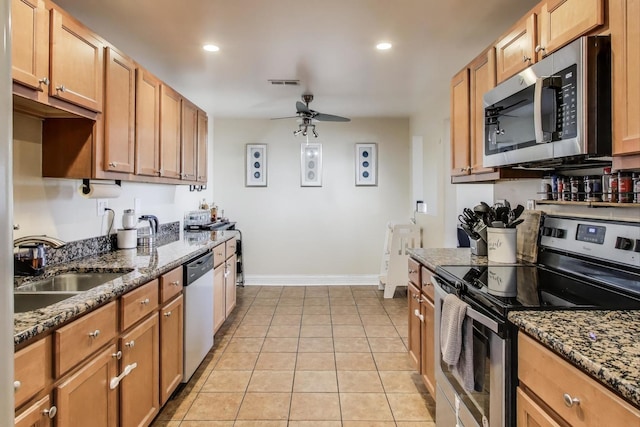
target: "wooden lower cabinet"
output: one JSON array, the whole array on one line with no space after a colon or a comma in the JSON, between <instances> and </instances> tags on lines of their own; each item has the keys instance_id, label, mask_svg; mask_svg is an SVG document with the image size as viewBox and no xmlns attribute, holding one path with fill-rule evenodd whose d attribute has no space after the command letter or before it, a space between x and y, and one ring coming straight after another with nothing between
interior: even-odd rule
<instances>
[{"instance_id":1,"label":"wooden lower cabinet","mask_svg":"<svg viewBox=\"0 0 640 427\"><path fill-rule=\"evenodd\" d=\"M109 387L110 380L117 375L117 350L115 344L107 347L92 358L78 371L71 375L54 389L55 402L57 408L56 427L114 427L118 425L118 407L117 390Z\"/></svg>"},{"instance_id":2,"label":"wooden lower cabinet","mask_svg":"<svg viewBox=\"0 0 640 427\"><path fill-rule=\"evenodd\" d=\"M122 354L122 358L120 362L120 372L124 372L128 366L135 367L128 375L123 378L120 384L120 401L121 411L120 415L122 427L148 426L159 411L159 337L158 316L154 314L120 337L120 347Z\"/></svg>"},{"instance_id":3,"label":"wooden lower cabinet","mask_svg":"<svg viewBox=\"0 0 640 427\"><path fill-rule=\"evenodd\" d=\"M226 314L225 301L226 297L225 280L225 266L224 262L214 269L214 314L213 312L214 320L214 331L217 332L226 319Z\"/></svg>"},{"instance_id":4,"label":"wooden lower cabinet","mask_svg":"<svg viewBox=\"0 0 640 427\"><path fill-rule=\"evenodd\" d=\"M181 295L161 308L159 315L160 329L160 406L164 405L178 386L182 380L183 368L183 327L184 297Z\"/></svg>"},{"instance_id":5,"label":"wooden lower cabinet","mask_svg":"<svg viewBox=\"0 0 640 427\"><path fill-rule=\"evenodd\" d=\"M408 285L408 330L408 348L409 356L415 368L420 372L421 368L421 321L420 316L422 316L420 308L420 292L411 281Z\"/></svg>"},{"instance_id":6,"label":"wooden lower cabinet","mask_svg":"<svg viewBox=\"0 0 640 427\"><path fill-rule=\"evenodd\" d=\"M558 423L537 404L522 388L518 387L517 390L517 427L562 427Z\"/></svg>"},{"instance_id":7,"label":"wooden lower cabinet","mask_svg":"<svg viewBox=\"0 0 640 427\"><path fill-rule=\"evenodd\" d=\"M236 255L234 255L225 261L226 270L225 273L225 317L229 317L236 305Z\"/></svg>"},{"instance_id":8,"label":"wooden lower cabinet","mask_svg":"<svg viewBox=\"0 0 640 427\"><path fill-rule=\"evenodd\" d=\"M421 333L421 347L420 351L421 361L421 368L420 373L424 383L432 396L435 396L435 363L434 340L434 303L423 296L420 303L421 316L424 320L421 324L422 328Z\"/></svg>"}]
</instances>

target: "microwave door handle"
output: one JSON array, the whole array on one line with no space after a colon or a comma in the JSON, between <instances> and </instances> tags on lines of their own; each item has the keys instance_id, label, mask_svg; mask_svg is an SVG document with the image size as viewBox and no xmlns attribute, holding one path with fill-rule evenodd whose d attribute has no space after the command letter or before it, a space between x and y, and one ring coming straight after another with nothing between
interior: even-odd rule
<instances>
[{"instance_id":1,"label":"microwave door handle","mask_svg":"<svg viewBox=\"0 0 640 427\"><path fill-rule=\"evenodd\" d=\"M550 142L551 138L545 138L545 133L543 129L542 118L542 94L544 82L544 78L537 78L535 83L534 92L534 123L535 139L536 143L545 143Z\"/></svg>"}]
</instances>

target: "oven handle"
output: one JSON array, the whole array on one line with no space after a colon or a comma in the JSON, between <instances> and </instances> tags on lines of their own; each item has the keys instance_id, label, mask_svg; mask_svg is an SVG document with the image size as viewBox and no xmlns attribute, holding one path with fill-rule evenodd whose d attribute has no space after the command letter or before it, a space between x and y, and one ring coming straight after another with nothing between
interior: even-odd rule
<instances>
[{"instance_id":1,"label":"oven handle","mask_svg":"<svg viewBox=\"0 0 640 427\"><path fill-rule=\"evenodd\" d=\"M471 306L467 306L466 315L472 319L477 321L481 324L489 329L496 334L500 336L500 328L498 323L492 319L485 315L475 310ZM437 296L440 300L444 300L444 298L447 294L440 283L442 279L436 276L433 276L435 286L434 286Z\"/></svg>"}]
</instances>

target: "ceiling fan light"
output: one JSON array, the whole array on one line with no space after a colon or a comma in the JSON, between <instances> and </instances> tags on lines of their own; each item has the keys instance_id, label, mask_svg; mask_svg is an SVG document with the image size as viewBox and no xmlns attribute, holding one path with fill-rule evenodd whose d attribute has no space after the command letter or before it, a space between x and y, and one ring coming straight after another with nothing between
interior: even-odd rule
<instances>
[{"instance_id":1,"label":"ceiling fan light","mask_svg":"<svg viewBox=\"0 0 640 427\"><path fill-rule=\"evenodd\" d=\"M221 49L217 46L212 44L207 44L203 45L203 47L204 50L210 52L216 52L220 50Z\"/></svg>"},{"instance_id":2,"label":"ceiling fan light","mask_svg":"<svg viewBox=\"0 0 640 427\"><path fill-rule=\"evenodd\" d=\"M319 137L318 136L318 134L314 128L312 131L312 132L315 138Z\"/></svg>"},{"instance_id":3,"label":"ceiling fan light","mask_svg":"<svg viewBox=\"0 0 640 427\"><path fill-rule=\"evenodd\" d=\"M376 49L381 50L387 50L391 49L392 45L391 43L387 42L381 42L376 45Z\"/></svg>"}]
</instances>

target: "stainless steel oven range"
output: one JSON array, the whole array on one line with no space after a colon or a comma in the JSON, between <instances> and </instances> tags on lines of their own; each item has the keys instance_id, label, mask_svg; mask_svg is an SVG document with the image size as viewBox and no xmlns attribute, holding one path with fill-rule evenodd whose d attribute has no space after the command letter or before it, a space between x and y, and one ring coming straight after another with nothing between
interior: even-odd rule
<instances>
[{"instance_id":1,"label":"stainless steel oven range","mask_svg":"<svg viewBox=\"0 0 640 427\"><path fill-rule=\"evenodd\" d=\"M537 265L490 264L486 266L440 266L436 269L435 284L435 316L436 398L436 424L440 427L456 426L509 427L516 425L515 402L515 391L517 384L517 343L515 327L508 322L507 316L510 310L597 309L640 309L640 222L626 222L552 216L545 216L540 231L540 248ZM440 345L440 330L443 302L447 294L454 294L468 305L465 321L472 324L471 338L466 341L473 365L471 387L468 379L465 387L460 376L442 360Z\"/></svg>"}]
</instances>

